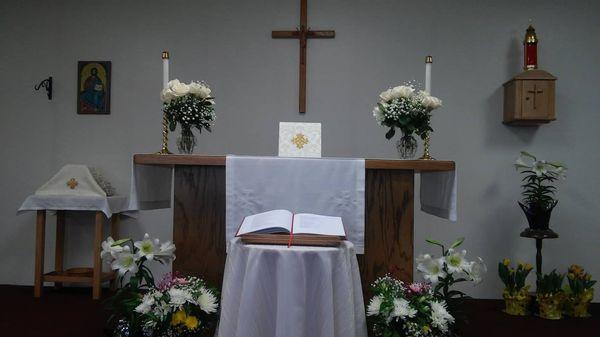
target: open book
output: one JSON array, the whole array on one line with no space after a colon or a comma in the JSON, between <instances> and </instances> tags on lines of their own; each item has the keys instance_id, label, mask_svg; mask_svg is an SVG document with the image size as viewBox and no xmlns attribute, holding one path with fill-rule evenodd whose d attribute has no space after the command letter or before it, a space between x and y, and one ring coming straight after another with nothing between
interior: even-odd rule
<instances>
[{"instance_id":1,"label":"open book","mask_svg":"<svg viewBox=\"0 0 600 337\"><path fill-rule=\"evenodd\" d=\"M249 238L255 241L250 243L259 243L282 244L286 239L288 245L294 244L303 245L314 245L321 246L338 245L341 239L346 236L341 217L326 216L306 213L295 214L286 210L274 210L245 217L240 226L236 235L242 237L247 243ZM286 236L274 235L269 234L290 234ZM269 242L255 242L256 238L260 241L266 240ZM337 244L328 244L336 241Z\"/></svg>"}]
</instances>

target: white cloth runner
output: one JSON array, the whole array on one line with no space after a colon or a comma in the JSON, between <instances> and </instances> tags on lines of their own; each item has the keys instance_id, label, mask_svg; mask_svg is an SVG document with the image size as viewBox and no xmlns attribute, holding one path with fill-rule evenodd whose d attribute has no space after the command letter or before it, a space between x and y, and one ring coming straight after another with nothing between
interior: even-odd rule
<instances>
[{"instance_id":1,"label":"white cloth runner","mask_svg":"<svg viewBox=\"0 0 600 337\"><path fill-rule=\"evenodd\" d=\"M171 198L173 170L173 166L147 165L143 165L132 163L132 170L129 203L128 210L146 210L166 208L171 208Z\"/></svg>"},{"instance_id":2,"label":"white cloth runner","mask_svg":"<svg viewBox=\"0 0 600 337\"><path fill-rule=\"evenodd\" d=\"M352 242L359 254L364 253L365 187L365 159L331 159L234 156L226 156L226 241L232 239L244 217L250 215L276 209L286 209L294 213L309 213L342 217L348 240Z\"/></svg>"},{"instance_id":3,"label":"white cloth runner","mask_svg":"<svg viewBox=\"0 0 600 337\"><path fill-rule=\"evenodd\" d=\"M457 179L456 170L451 171L429 172L422 172L421 177L420 194L421 210L427 213L453 221L457 221Z\"/></svg>"},{"instance_id":4,"label":"white cloth runner","mask_svg":"<svg viewBox=\"0 0 600 337\"><path fill-rule=\"evenodd\" d=\"M128 210L127 198L123 196L114 196L108 197L92 196L48 195L30 195L18 210L18 214L26 211L43 210L64 210L87 211L101 211L109 218L115 213L121 213ZM125 214L131 216L133 214Z\"/></svg>"},{"instance_id":5,"label":"white cloth runner","mask_svg":"<svg viewBox=\"0 0 600 337\"><path fill-rule=\"evenodd\" d=\"M367 337L367 330L359 269L353 245L345 240L339 248L317 247L245 245L237 238L232 240L225 267L218 337Z\"/></svg>"}]
</instances>

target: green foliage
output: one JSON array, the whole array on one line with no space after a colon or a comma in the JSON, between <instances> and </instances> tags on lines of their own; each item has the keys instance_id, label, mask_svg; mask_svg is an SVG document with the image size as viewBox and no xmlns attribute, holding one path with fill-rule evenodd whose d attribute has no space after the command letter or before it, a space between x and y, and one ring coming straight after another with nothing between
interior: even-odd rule
<instances>
[{"instance_id":1,"label":"green foliage","mask_svg":"<svg viewBox=\"0 0 600 337\"><path fill-rule=\"evenodd\" d=\"M540 275L537 286L537 293L550 295L555 294L562 292L562 285L564 277L564 274L557 273L555 269L549 274Z\"/></svg>"},{"instance_id":2,"label":"green foliage","mask_svg":"<svg viewBox=\"0 0 600 337\"><path fill-rule=\"evenodd\" d=\"M596 283L596 281L591 279L591 275L585 272L583 268L577 265L571 265L568 271L567 278L570 292L575 295L580 295L585 291L592 288Z\"/></svg>"},{"instance_id":3,"label":"green foliage","mask_svg":"<svg viewBox=\"0 0 600 337\"><path fill-rule=\"evenodd\" d=\"M211 132L212 124L215 121L216 117L214 110L214 104L211 98L201 98L191 94L172 99L170 102L163 104L163 110L166 114L170 130L174 132L178 123L182 129L190 129L193 127L197 128L200 132L204 129Z\"/></svg>"},{"instance_id":4,"label":"green foliage","mask_svg":"<svg viewBox=\"0 0 600 337\"><path fill-rule=\"evenodd\" d=\"M498 272L501 279L504 284L507 291L511 294L515 294L519 292L526 287L525 283L527 277L533 268L530 264L519 263L517 268L510 268L510 259L505 259L498 264Z\"/></svg>"}]
</instances>

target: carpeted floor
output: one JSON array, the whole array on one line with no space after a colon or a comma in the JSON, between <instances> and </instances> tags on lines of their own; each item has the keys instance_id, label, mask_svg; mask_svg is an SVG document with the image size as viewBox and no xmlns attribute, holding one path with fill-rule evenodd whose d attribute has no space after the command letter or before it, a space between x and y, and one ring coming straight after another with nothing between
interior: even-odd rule
<instances>
[{"instance_id":1,"label":"carpeted floor","mask_svg":"<svg viewBox=\"0 0 600 337\"><path fill-rule=\"evenodd\" d=\"M104 324L108 316L101 301L92 301L91 290L83 288L68 288L58 291L51 288L46 289L41 299L34 299L32 287L0 285L0 292L0 336L5 337L103 337ZM501 312L503 301L493 300L470 300L465 305L465 311L470 320L469 324L462 329L462 337L568 337L572 336L593 337L600 336L600 304L593 304L591 312L593 317L589 319L566 319L559 321L549 321L534 317L511 317Z\"/></svg>"}]
</instances>

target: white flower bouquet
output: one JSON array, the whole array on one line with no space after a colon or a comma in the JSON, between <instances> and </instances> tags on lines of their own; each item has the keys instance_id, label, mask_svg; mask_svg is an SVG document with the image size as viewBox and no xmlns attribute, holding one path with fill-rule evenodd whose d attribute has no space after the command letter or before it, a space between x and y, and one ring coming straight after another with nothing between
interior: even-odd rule
<instances>
[{"instance_id":1,"label":"white flower bouquet","mask_svg":"<svg viewBox=\"0 0 600 337\"><path fill-rule=\"evenodd\" d=\"M215 102L212 96L210 87L204 82L192 82L188 84L180 82L177 78L168 82L168 86L161 91L161 99L163 102L163 110L168 118L170 131L175 131L177 124L181 126L181 136L178 140L178 147L181 153L192 153L196 142L191 128L196 128L200 132L204 129L211 132L211 128L216 118L214 107Z\"/></svg>"},{"instance_id":2,"label":"white flower bouquet","mask_svg":"<svg viewBox=\"0 0 600 337\"><path fill-rule=\"evenodd\" d=\"M132 337L141 334L142 328L138 314L134 309L142 303L142 297L145 292L154 287L154 278L150 269L146 266L146 262L151 261L166 263L175 259L175 245L169 241L161 243L159 239L153 239L146 233L143 240L137 241L128 238L116 241L111 237L102 243L101 257L105 262L110 263L112 269L118 271L118 280L121 287L117 291L114 296L109 299L108 304L113 313L109 319L109 323L119 320L127 322L127 330ZM125 277L129 275L129 279L125 282Z\"/></svg>"},{"instance_id":3,"label":"white flower bouquet","mask_svg":"<svg viewBox=\"0 0 600 337\"><path fill-rule=\"evenodd\" d=\"M158 286L145 293L140 303L134 310L141 315L140 319L143 323L143 330L153 336L201 336L204 330L218 320L218 292L208 287L203 280L196 277L180 277L172 273L168 273Z\"/></svg>"},{"instance_id":4,"label":"white flower bouquet","mask_svg":"<svg viewBox=\"0 0 600 337\"><path fill-rule=\"evenodd\" d=\"M375 296L371 299L367 309L367 315L372 324L375 336L394 337L435 337L448 336L455 319L448 311L446 302L442 299L436 297L428 283L414 283L407 285L400 281L386 276L376 280L372 285Z\"/></svg>"},{"instance_id":5,"label":"white flower bouquet","mask_svg":"<svg viewBox=\"0 0 600 337\"><path fill-rule=\"evenodd\" d=\"M459 238L450 245L448 249L441 243L432 239L425 240L429 243L440 247L442 251L442 256L438 257L428 254L422 254L416 259L417 263L417 270L423 274L423 278L432 284L434 293L437 297L442 298L451 304L452 300L466 297L465 293L451 288L456 284L464 282L471 282L478 285L482 280L483 274L487 271L487 267L480 257L473 261L469 261L465 258L466 254L466 250L456 250L464 242L464 238Z\"/></svg>"},{"instance_id":6,"label":"white flower bouquet","mask_svg":"<svg viewBox=\"0 0 600 337\"><path fill-rule=\"evenodd\" d=\"M427 91L417 91L412 84L407 84L391 88L382 92L379 96L379 101L373 111L373 115L378 124L389 128L388 132L384 135L387 139L391 139L395 134L396 128L400 129L403 135L398 145L400 153L403 158L413 157L416 150L416 141L413 136L414 133L424 139L429 131L433 131L430 125L431 111L442 106L441 99L431 96Z\"/></svg>"}]
</instances>

